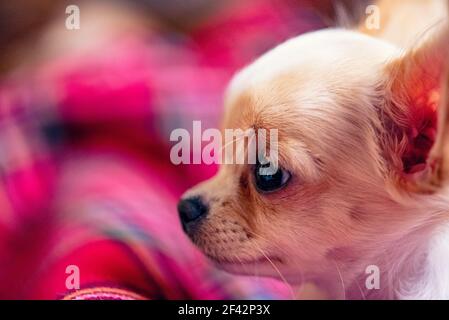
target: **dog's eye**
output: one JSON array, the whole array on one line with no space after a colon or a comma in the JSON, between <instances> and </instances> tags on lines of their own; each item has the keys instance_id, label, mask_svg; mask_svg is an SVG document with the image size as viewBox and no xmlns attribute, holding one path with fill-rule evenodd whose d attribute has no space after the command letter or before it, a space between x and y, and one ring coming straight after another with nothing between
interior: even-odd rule
<instances>
[{"instance_id":1,"label":"dog's eye","mask_svg":"<svg viewBox=\"0 0 449 320\"><path fill-rule=\"evenodd\" d=\"M272 192L276 191L286 185L292 175L288 171L284 169L279 166L275 171L270 167L270 163L265 164L259 164L255 166L255 182L258 190L262 192Z\"/></svg>"}]
</instances>

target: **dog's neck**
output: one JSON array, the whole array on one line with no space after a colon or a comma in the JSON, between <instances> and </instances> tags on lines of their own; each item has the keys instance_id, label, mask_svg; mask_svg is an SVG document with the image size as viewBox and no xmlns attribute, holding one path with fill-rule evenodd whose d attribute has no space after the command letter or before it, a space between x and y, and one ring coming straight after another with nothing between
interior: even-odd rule
<instances>
[{"instance_id":1,"label":"dog's neck","mask_svg":"<svg viewBox=\"0 0 449 320\"><path fill-rule=\"evenodd\" d=\"M405 219L404 232L398 233L385 241L378 242L378 247L373 250L368 244L366 248L366 256L346 271L341 280L346 281L344 294L340 284L336 284L335 293L336 298L357 299L449 299L449 269L447 265L449 258L449 190L443 195L436 196L434 201L427 200L427 209L420 204L420 208L404 208L404 215L414 216L414 219ZM374 288L367 286L368 278L375 275L367 272L367 266L377 266L379 271L379 288Z\"/></svg>"}]
</instances>

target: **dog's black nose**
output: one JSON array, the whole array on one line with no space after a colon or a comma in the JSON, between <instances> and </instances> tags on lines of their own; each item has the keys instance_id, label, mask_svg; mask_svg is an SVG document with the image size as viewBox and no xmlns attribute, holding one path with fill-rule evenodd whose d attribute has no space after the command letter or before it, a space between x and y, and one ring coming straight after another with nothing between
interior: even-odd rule
<instances>
[{"instance_id":1,"label":"dog's black nose","mask_svg":"<svg viewBox=\"0 0 449 320\"><path fill-rule=\"evenodd\" d=\"M208 213L208 207L204 203L200 197L189 197L191 198L182 199L178 204L178 210L183 227L186 228L186 226L197 222Z\"/></svg>"}]
</instances>

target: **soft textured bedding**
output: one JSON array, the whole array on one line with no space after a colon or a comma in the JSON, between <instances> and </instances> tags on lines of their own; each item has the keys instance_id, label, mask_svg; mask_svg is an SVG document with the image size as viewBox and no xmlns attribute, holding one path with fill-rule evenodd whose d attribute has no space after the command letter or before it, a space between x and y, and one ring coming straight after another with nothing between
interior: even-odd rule
<instances>
[{"instance_id":1,"label":"soft textured bedding","mask_svg":"<svg viewBox=\"0 0 449 320\"><path fill-rule=\"evenodd\" d=\"M155 33L136 34L124 32L84 52L71 52L61 57L41 62L32 68L12 75L0 82L0 299L216 299L291 298L288 286L276 281L258 277L246 278L227 274L216 269L190 242L182 231L176 211L178 196L190 186L214 173L215 167L202 165L174 166L169 161L169 132L178 127L191 128L192 120L201 119L205 125L216 125L225 84L235 70L262 51L288 36L316 27L305 15L302 23L286 24L270 1L257 1L235 15L228 14L209 20L203 27L192 32L190 41ZM217 32L226 32L228 42L215 42ZM274 28L281 23L285 24L283 28Z\"/></svg>"}]
</instances>

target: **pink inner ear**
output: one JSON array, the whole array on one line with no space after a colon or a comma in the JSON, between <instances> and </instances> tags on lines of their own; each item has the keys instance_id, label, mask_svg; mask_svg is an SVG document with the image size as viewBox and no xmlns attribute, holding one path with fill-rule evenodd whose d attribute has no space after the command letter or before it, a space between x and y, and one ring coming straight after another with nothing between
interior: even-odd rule
<instances>
[{"instance_id":1,"label":"pink inner ear","mask_svg":"<svg viewBox=\"0 0 449 320\"><path fill-rule=\"evenodd\" d=\"M399 148L403 151L401 158L404 173L415 173L429 168L434 163L429 163L429 154L436 140L438 107L441 99L441 82L444 71L448 66L449 42L449 29L446 24L442 24L440 29L435 31L434 36L428 38L422 43L393 64L392 71L393 81L390 89L396 103L393 112L393 119L399 130L396 143L400 144Z\"/></svg>"},{"instance_id":2,"label":"pink inner ear","mask_svg":"<svg viewBox=\"0 0 449 320\"><path fill-rule=\"evenodd\" d=\"M435 142L437 129L437 108L439 98L437 94L428 94L428 93L419 98L413 100L417 102L411 107L412 113L410 120L409 128L407 135L408 143L402 157L403 167L404 172L410 174L422 171L427 168L427 162L430 151ZM431 92L438 92L435 90L431 90Z\"/></svg>"}]
</instances>

